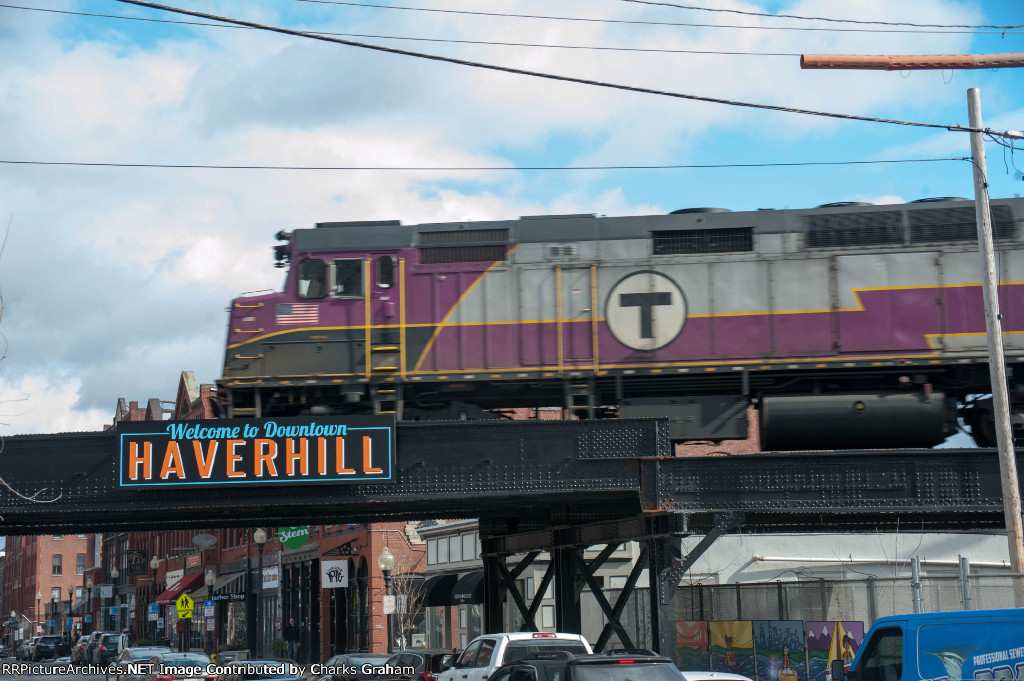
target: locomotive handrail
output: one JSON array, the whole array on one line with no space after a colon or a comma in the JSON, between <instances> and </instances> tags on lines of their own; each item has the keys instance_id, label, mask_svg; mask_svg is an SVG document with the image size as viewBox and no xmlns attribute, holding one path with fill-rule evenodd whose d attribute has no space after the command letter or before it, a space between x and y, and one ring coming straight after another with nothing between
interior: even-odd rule
<instances>
[{"instance_id":1,"label":"locomotive handrail","mask_svg":"<svg viewBox=\"0 0 1024 681\"><path fill-rule=\"evenodd\" d=\"M563 293L562 288L562 270L561 265L555 264L555 281L556 293L555 297L556 311L557 360L558 374L562 375L564 371L564 344L562 318L563 317L562 300Z\"/></svg>"},{"instance_id":2,"label":"locomotive handrail","mask_svg":"<svg viewBox=\"0 0 1024 681\"><path fill-rule=\"evenodd\" d=\"M592 355L593 370L596 377L600 366L599 357L599 337L598 316L597 263L591 263L590 268L591 300L591 309Z\"/></svg>"},{"instance_id":3,"label":"locomotive handrail","mask_svg":"<svg viewBox=\"0 0 1024 681\"><path fill-rule=\"evenodd\" d=\"M256 330L244 330L236 328L234 329L234 333L260 333L264 331L262 327Z\"/></svg>"},{"instance_id":4,"label":"locomotive handrail","mask_svg":"<svg viewBox=\"0 0 1024 681\"><path fill-rule=\"evenodd\" d=\"M364 260L364 300L365 312L364 316L365 320L365 375L368 380L371 376L372 372L372 355L373 351L371 342L372 334L371 323L372 325L372 314L371 310L372 306L371 277L372 273L370 257Z\"/></svg>"},{"instance_id":5,"label":"locomotive handrail","mask_svg":"<svg viewBox=\"0 0 1024 681\"><path fill-rule=\"evenodd\" d=\"M239 294L240 296L244 296L253 294L269 292L274 292L274 289L260 289L262 290L257 290L244 292Z\"/></svg>"},{"instance_id":6,"label":"locomotive handrail","mask_svg":"<svg viewBox=\"0 0 1024 681\"><path fill-rule=\"evenodd\" d=\"M258 303L255 305L243 305L236 302L234 305L235 308L259 308L263 307L263 303L262 302Z\"/></svg>"},{"instance_id":7,"label":"locomotive handrail","mask_svg":"<svg viewBox=\"0 0 1024 681\"><path fill-rule=\"evenodd\" d=\"M246 360L250 360L261 359L265 357L262 353L254 356L244 356L236 354L234 357L235 359Z\"/></svg>"},{"instance_id":8,"label":"locomotive handrail","mask_svg":"<svg viewBox=\"0 0 1024 681\"><path fill-rule=\"evenodd\" d=\"M399 258L399 330L400 378L404 381L406 377L407 368L406 359L406 313L405 262L405 258Z\"/></svg>"}]
</instances>

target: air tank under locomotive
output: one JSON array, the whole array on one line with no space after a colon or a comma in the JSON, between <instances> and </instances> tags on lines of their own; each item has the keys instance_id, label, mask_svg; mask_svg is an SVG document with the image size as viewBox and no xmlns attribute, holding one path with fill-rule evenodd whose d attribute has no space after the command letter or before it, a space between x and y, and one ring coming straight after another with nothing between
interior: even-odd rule
<instances>
[{"instance_id":1,"label":"air tank under locomotive","mask_svg":"<svg viewBox=\"0 0 1024 681\"><path fill-rule=\"evenodd\" d=\"M581 418L668 416L671 437L678 441L741 439L750 436L751 407L763 450L930 446L940 443L965 423L982 446L994 442L974 203L947 198L895 205L831 204L813 209L734 212L721 209L687 209L667 215L620 217L581 215L526 216L515 220L404 225L397 221L327 223L277 234L276 266L288 268L284 291L239 297L232 302L220 391L226 417L257 417L310 414L393 413L401 420L507 418L509 409L561 409L563 415ZM992 200L1004 335L1015 421L1024 424L1024 395L1012 369L1024 356L1024 199Z\"/></svg>"}]
</instances>

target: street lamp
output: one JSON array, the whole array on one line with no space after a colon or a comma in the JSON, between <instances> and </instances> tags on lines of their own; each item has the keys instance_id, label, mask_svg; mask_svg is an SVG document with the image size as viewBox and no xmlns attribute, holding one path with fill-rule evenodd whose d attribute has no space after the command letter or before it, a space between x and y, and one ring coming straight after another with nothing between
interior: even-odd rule
<instances>
[{"instance_id":1,"label":"street lamp","mask_svg":"<svg viewBox=\"0 0 1024 681\"><path fill-rule=\"evenodd\" d=\"M38 635L41 627L40 610L42 594L37 591L36 599L37 603L36 610L36 630L33 635Z\"/></svg>"},{"instance_id":2,"label":"street lamp","mask_svg":"<svg viewBox=\"0 0 1024 681\"><path fill-rule=\"evenodd\" d=\"M114 595L114 587L116 586L119 575L119 571L116 565L113 565L110 570L110 577L112 582L111 589L111 598L116 604L116 598ZM108 608L108 621L112 623L114 620L113 613L111 612L112 608Z\"/></svg>"},{"instance_id":3,"label":"street lamp","mask_svg":"<svg viewBox=\"0 0 1024 681\"><path fill-rule=\"evenodd\" d=\"M55 634L56 623L57 605L59 597L59 587L55 593L52 589L51 592L51 617L50 621L53 622L50 633Z\"/></svg>"},{"instance_id":4,"label":"street lamp","mask_svg":"<svg viewBox=\"0 0 1024 681\"><path fill-rule=\"evenodd\" d=\"M212 599L214 585L216 581L216 575L212 569L206 572L205 578L205 582L207 589L209 599ZM210 655L212 651L212 629L207 622L205 635L206 645L205 651L207 655ZM205 619L205 606L204 609L204 621Z\"/></svg>"},{"instance_id":5,"label":"street lamp","mask_svg":"<svg viewBox=\"0 0 1024 681\"><path fill-rule=\"evenodd\" d=\"M88 604L87 608L90 619L89 625L88 629L90 634L92 631L92 622L93 608L92 595L93 585L92 576L86 578L86 588L88 592Z\"/></svg>"},{"instance_id":6,"label":"street lamp","mask_svg":"<svg viewBox=\"0 0 1024 681\"><path fill-rule=\"evenodd\" d=\"M73 604L74 586L70 584L67 588L68 596L69 594L67 615L65 619L66 636L69 644L71 643L71 634L72 628L71 624L73 621Z\"/></svg>"},{"instance_id":7,"label":"street lamp","mask_svg":"<svg viewBox=\"0 0 1024 681\"><path fill-rule=\"evenodd\" d=\"M257 637L256 646L256 655L257 659L261 659L263 655L263 636L262 615L261 611L263 596L263 554L264 546L267 540L267 532L262 528L258 528L253 535L253 540L256 544L258 549L258 567L256 612L256 633Z\"/></svg>"},{"instance_id":8,"label":"street lamp","mask_svg":"<svg viewBox=\"0 0 1024 681\"><path fill-rule=\"evenodd\" d=\"M156 584L159 561L156 555L154 553L149 564L151 569L152 577L152 600L155 605L157 596L157 589ZM155 644L157 632L157 623L155 618L152 623L152 629L151 642Z\"/></svg>"},{"instance_id":9,"label":"street lamp","mask_svg":"<svg viewBox=\"0 0 1024 681\"><path fill-rule=\"evenodd\" d=\"M15 653L16 643L15 631L17 622L17 614L13 609L10 613L10 639L9 654Z\"/></svg>"},{"instance_id":10,"label":"street lamp","mask_svg":"<svg viewBox=\"0 0 1024 681\"><path fill-rule=\"evenodd\" d=\"M387 595L392 595L392 588L391 573L394 567L395 559L388 546L386 544L378 558L378 566L382 573L385 583L385 587ZM392 614L387 614L387 628L388 642L387 649L388 653L393 653L393 639Z\"/></svg>"}]
</instances>

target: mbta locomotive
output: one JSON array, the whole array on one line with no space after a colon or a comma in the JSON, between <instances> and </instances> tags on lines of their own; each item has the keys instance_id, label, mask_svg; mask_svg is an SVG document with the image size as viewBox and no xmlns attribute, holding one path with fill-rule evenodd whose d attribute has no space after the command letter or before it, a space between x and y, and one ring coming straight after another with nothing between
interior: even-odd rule
<instances>
[{"instance_id":1,"label":"mbta locomotive","mask_svg":"<svg viewBox=\"0 0 1024 681\"><path fill-rule=\"evenodd\" d=\"M811 209L737 212L711 208L683 209L667 215L605 218L590 214L526 216L517 220L404 225L397 221L331 222L277 234L276 266L289 267L283 292L240 296L231 305L225 360L219 391L227 418L391 412L399 419L495 419L511 408L561 408L577 418L668 416L673 441L740 439L748 436L748 407L756 406L762 449L933 447L966 423L979 445L994 441L974 203L946 197L899 205L831 204ZM1024 373L1012 371L1024 358L1024 198L992 200L1003 326L1015 427L1024 430Z\"/></svg>"}]
</instances>

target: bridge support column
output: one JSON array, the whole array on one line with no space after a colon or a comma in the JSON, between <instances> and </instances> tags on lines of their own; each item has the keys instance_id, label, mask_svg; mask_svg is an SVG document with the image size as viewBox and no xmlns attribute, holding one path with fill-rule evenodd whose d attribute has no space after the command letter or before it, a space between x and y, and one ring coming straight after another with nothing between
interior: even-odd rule
<instances>
[{"instance_id":1,"label":"bridge support column","mask_svg":"<svg viewBox=\"0 0 1024 681\"><path fill-rule=\"evenodd\" d=\"M582 576L577 567L583 562L575 555L578 549L574 548L556 548L551 551L551 558L554 564L555 596L555 622L557 631L567 633L582 633L582 620L580 602L580 595L582 588Z\"/></svg>"},{"instance_id":2,"label":"bridge support column","mask_svg":"<svg viewBox=\"0 0 1024 681\"><path fill-rule=\"evenodd\" d=\"M514 588L514 584L506 584L502 578L501 569L504 565L504 557L495 555L483 555L484 575L484 616L483 629L484 633L498 633L504 631L503 603L506 589Z\"/></svg>"},{"instance_id":3,"label":"bridge support column","mask_svg":"<svg viewBox=\"0 0 1024 681\"><path fill-rule=\"evenodd\" d=\"M678 662L675 644L676 598L678 577L673 569L674 557L678 555L680 539L671 537L654 537L647 540L647 549L651 627L651 642L655 651Z\"/></svg>"}]
</instances>

